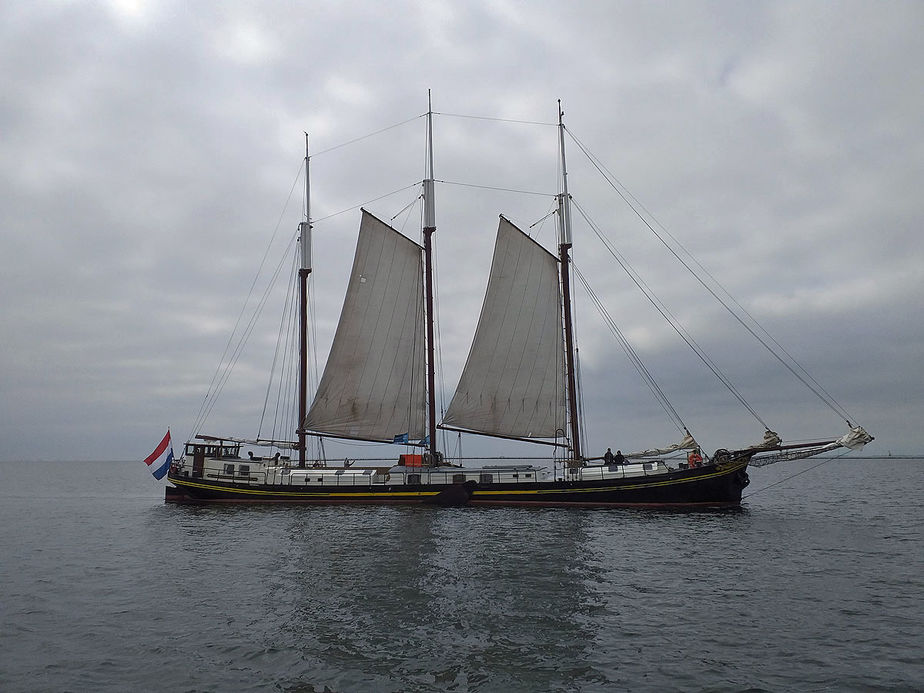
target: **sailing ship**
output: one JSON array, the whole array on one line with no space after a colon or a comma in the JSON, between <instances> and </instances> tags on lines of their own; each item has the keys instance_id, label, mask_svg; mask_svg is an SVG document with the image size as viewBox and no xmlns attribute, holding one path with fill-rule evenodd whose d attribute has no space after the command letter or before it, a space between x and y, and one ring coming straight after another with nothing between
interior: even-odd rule
<instances>
[{"instance_id":1,"label":"sailing ship","mask_svg":"<svg viewBox=\"0 0 924 693\"><path fill-rule=\"evenodd\" d=\"M422 246L364 209L347 291L328 360L310 406L308 402L308 278L311 273L310 157L306 149L306 214L299 226L300 262L298 273L298 421L294 435L284 441L208 435L196 431L168 472L167 502L323 503L473 505L736 507L748 482L747 467L759 460L805 457L840 448L859 448L873 439L859 426L849 425L849 433L839 438L787 445L769 429L761 443L742 449L719 449L707 455L687 429L679 443L622 455L588 456L582 444L572 311L571 206L565 157L565 129L559 103L558 136L561 175L557 201L558 252L553 254L503 216L499 217L494 254L478 325L457 387L441 420L436 415L433 250L436 221L434 198L432 109L427 114L427 154L423 184ZM446 456L438 445L438 430L531 442L552 448L548 462L534 458L491 460L492 464ZM309 459L307 441L311 436L404 445L407 451L375 464L360 461L332 463L320 456ZM262 446L276 449L275 454L253 455Z\"/></svg>"}]
</instances>

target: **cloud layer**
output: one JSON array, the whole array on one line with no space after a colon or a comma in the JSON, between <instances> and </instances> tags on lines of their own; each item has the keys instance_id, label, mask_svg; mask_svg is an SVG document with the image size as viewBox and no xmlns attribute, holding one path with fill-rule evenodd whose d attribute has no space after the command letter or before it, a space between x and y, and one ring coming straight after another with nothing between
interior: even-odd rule
<instances>
[{"instance_id":1,"label":"cloud layer","mask_svg":"<svg viewBox=\"0 0 924 693\"><path fill-rule=\"evenodd\" d=\"M465 187L461 183L552 194L557 186L556 131L551 127L453 117L462 114L551 123L560 97L569 129L877 439L876 452L921 452L924 258L920 229L924 215L924 48L919 39L924 7L918 2L862 3L532 3L504 2L158 3L112 2L7 3L0 8L0 293L0 459L139 458L170 424L177 439L188 432L265 251L268 271L274 269L300 218L303 131L311 135L316 269L313 282L321 364L336 323L358 223L358 211L325 217L361 204L388 219L413 202L423 173L424 113L431 88L435 120L439 282L443 382L451 391L467 352L487 275L498 212L526 228L549 212L552 198ZM843 423L760 348L690 278L569 141L569 179L573 198L653 287L769 424L789 440L843 432ZM575 261L706 448L756 442L763 431L664 326L575 212ZM645 447L677 437L597 317L583 308L578 315L589 448ZM269 306L207 427L218 433L256 435L281 308ZM341 142L411 119L383 134L320 155ZM532 229L547 247L555 245L553 221ZM417 234L414 213L405 232Z\"/></svg>"}]
</instances>

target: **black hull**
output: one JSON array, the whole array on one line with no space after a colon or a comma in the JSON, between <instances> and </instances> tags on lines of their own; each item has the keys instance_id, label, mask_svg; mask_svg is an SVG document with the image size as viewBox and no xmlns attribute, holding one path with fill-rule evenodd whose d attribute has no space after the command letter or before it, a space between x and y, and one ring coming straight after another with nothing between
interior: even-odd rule
<instances>
[{"instance_id":1,"label":"black hull","mask_svg":"<svg viewBox=\"0 0 924 693\"><path fill-rule=\"evenodd\" d=\"M250 484L167 476L176 488L167 487L165 500L169 502L192 503L377 504L424 504L448 506L475 505L487 506L666 507L737 507L740 503L742 490L749 483L746 472L749 457L721 464L618 479L586 481L557 481L481 484L472 481L450 484L342 486L333 485L298 488L290 485Z\"/></svg>"}]
</instances>

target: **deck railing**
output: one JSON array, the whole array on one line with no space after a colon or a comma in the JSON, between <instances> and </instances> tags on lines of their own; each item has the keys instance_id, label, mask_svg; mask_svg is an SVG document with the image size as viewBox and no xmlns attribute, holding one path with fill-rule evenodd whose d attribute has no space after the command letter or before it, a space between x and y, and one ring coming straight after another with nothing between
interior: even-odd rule
<instances>
[{"instance_id":1,"label":"deck railing","mask_svg":"<svg viewBox=\"0 0 924 693\"><path fill-rule=\"evenodd\" d=\"M425 467L418 471L357 473L346 468L343 472L338 468L332 473L329 467L318 470L274 467L269 469L253 468L246 472L235 469L232 474L225 470L205 469L203 477L217 481L294 486L328 485L353 487L360 486L414 486L440 485L472 481L484 485L492 483L534 483L553 479L570 480L620 479L639 476L643 477L664 472L662 459L649 462L624 465L583 467L563 474L551 474L538 468L511 470L498 469L465 471L428 471ZM175 471L193 476L191 465L176 465ZM485 477L490 476L489 482Z\"/></svg>"}]
</instances>

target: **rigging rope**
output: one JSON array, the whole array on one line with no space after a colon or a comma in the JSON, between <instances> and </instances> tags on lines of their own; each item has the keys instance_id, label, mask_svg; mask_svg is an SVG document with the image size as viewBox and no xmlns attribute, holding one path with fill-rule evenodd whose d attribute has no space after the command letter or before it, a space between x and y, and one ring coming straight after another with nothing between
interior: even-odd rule
<instances>
[{"instance_id":1,"label":"rigging rope","mask_svg":"<svg viewBox=\"0 0 924 693\"><path fill-rule=\"evenodd\" d=\"M540 224L550 217L557 214L557 206L552 204L550 211L545 215L534 223L530 224L528 228L531 229Z\"/></svg>"},{"instance_id":2,"label":"rigging rope","mask_svg":"<svg viewBox=\"0 0 924 693\"><path fill-rule=\"evenodd\" d=\"M742 497L743 500L778 485L818 468L832 461L840 458L847 454L850 451L848 450L840 454L829 458L827 458L815 465L771 484L760 489L755 490Z\"/></svg>"},{"instance_id":3,"label":"rigging rope","mask_svg":"<svg viewBox=\"0 0 924 693\"><path fill-rule=\"evenodd\" d=\"M278 232L293 195L295 188L301 177L303 169L300 165L286 200L275 225L273 232L262 257L236 321L235 325L230 334L218 364L208 386L207 391L196 415L192 429L186 440L191 439L205 421L214 406L214 402L222 387L216 384L221 380L222 368L233 369L233 363L224 363L244 315ZM213 392L214 387L218 388ZM246 336L241 338L246 340Z\"/></svg>"},{"instance_id":4,"label":"rigging rope","mask_svg":"<svg viewBox=\"0 0 924 693\"><path fill-rule=\"evenodd\" d=\"M692 276L775 358L795 377L839 416L845 419L850 427L851 417L846 411L818 382L727 290L677 238L673 236L635 196L631 194L619 180L585 146L571 131L566 128L568 134L585 156L636 215ZM648 220L646 214L683 252L693 262L698 266L721 291L752 322L754 327L750 325L702 279L654 227ZM755 328L777 347L776 351L756 332ZM645 211L645 216L640 212L638 207ZM781 353L790 361L784 359Z\"/></svg>"},{"instance_id":5,"label":"rigging rope","mask_svg":"<svg viewBox=\"0 0 924 693\"><path fill-rule=\"evenodd\" d=\"M392 191L358 204L320 218L312 220L312 224L314 224L325 221L345 213L359 209L366 205L376 202L385 198L418 186L420 185L420 181L414 183Z\"/></svg>"},{"instance_id":6,"label":"rigging rope","mask_svg":"<svg viewBox=\"0 0 924 693\"><path fill-rule=\"evenodd\" d=\"M681 433L688 433L688 429L675 409L636 351L607 311L603 303L576 265L572 261L572 266L576 275L606 324L618 341L632 364L661 407Z\"/></svg>"},{"instance_id":7,"label":"rigging rope","mask_svg":"<svg viewBox=\"0 0 924 693\"><path fill-rule=\"evenodd\" d=\"M289 277L287 294L281 318L273 359L257 436L260 439L269 403L270 394L273 388L273 375L280 360L280 349L282 353L282 366L279 378L279 383L275 405L272 430L270 439L277 440L277 424L279 420L278 414L281 400L284 408L288 406L288 398L282 399L284 389L288 395L287 383L291 380L288 369L289 361L287 357L293 347L293 326L295 315L295 278L298 267L299 253L295 252L293 256ZM282 418L287 419L290 412Z\"/></svg>"},{"instance_id":8,"label":"rigging rope","mask_svg":"<svg viewBox=\"0 0 924 693\"><path fill-rule=\"evenodd\" d=\"M555 195L550 193L537 191L520 190L516 189L484 185L434 179L434 182L449 185L453 185L463 187L521 194L548 197L555 197Z\"/></svg>"},{"instance_id":9,"label":"rigging rope","mask_svg":"<svg viewBox=\"0 0 924 693\"><path fill-rule=\"evenodd\" d=\"M333 146L312 155L310 156L314 158L372 137L396 128L426 116L425 112L400 122L380 129Z\"/></svg>"},{"instance_id":10,"label":"rigging rope","mask_svg":"<svg viewBox=\"0 0 924 693\"><path fill-rule=\"evenodd\" d=\"M495 117L481 116L461 114L437 112L433 112L434 115L464 119L483 120L497 122L501 122L519 124L536 125L557 127L559 123L510 119Z\"/></svg>"},{"instance_id":11,"label":"rigging rope","mask_svg":"<svg viewBox=\"0 0 924 693\"><path fill-rule=\"evenodd\" d=\"M276 268L260 300L256 306L229 359L215 386L213 395L200 419L197 420L193 430L198 430L209 416L218 398L243 352L244 347L253 331L284 264L285 256L283 256Z\"/></svg>"},{"instance_id":12,"label":"rigging rope","mask_svg":"<svg viewBox=\"0 0 924 693\"><path fill-rule=\"evenodd\" d=\"M642 278L604 235L597 225L590 219L581 206L572 200L574 205L597 236L617 262L649 301L671 326L674 330L739 402L767 430L771 429L744 398L731 381L718 367L695 340L655 294Z\"/></svg>"}]
</instances>

